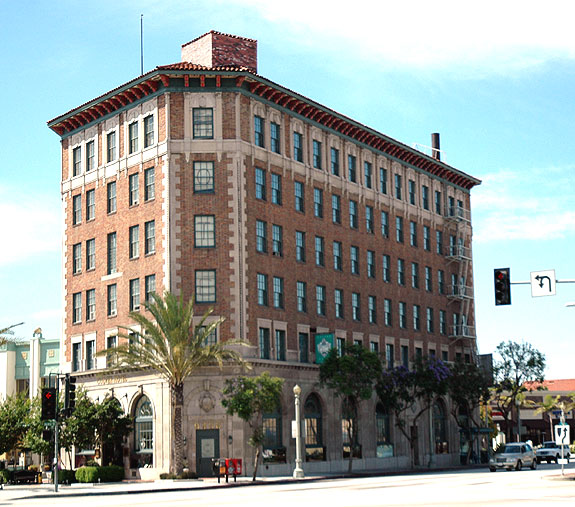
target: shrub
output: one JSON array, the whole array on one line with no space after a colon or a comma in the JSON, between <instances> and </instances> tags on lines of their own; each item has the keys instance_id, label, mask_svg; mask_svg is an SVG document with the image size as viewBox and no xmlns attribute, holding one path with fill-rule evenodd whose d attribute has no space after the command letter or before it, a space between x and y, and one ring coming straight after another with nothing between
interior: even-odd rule
<instances>
[{"instance_id":1,"label":"shrub","mask_svg":"<svg viewBox=\"0 0 575 507\"><path fill-rule=\"evenodd\" d=\"M99 467L99 463L96 461L92 459L93 460L87 460L86 465L87 466Z\"/></svg>"},{"instance_id":2,"label":"shrub","mask_svg":"<svg viewBox=\"0 0 575 507\"><path fill-rule=\"evenodd\" d=\"M84 466L76 470L75 476L78 482L83 483L93 483L98 482L98 467Z\"/></svg>"},{"instance_id":3,"label":"shrub","mask_svg":"<svg viewBox=\"0 0 575 507\"><path fill-rule=\"evenodd\" d=\"M124 478L124 468L116 465L112 465L108 466L98 467L98 477L101 482L121 482Z\"/></svg>"},{"instance_id":4,"label":"shrub","mask_svg":"<svg viewBox=\"0 0 575 507\"><path fill-rule=\"evenodd\" d=\"M197 473L189 471L187 472L183 472L176 478L181 479L197 479L198 477Z\"/></svg>"},{"instance_id":5,"label":"shrub","mask_svg":"<svg viewBox=\"0 0 575 507\"><path fill-rule=\"evenodd\" d=\"M63 470L58 470L58 482L62 484L67 483L65 484L69 484L77 482L76 478L76 474L74 470L73 470L61 469Z\"/></svg>"},{"instance_id":6,"label":"shrub","mask_svg":"<svg viewBox=\"0 0 575 507\"><path fill-rule=\"evenodd\" d=\"M7 470L3 469L5 470L0 470L0 484L7 483L10 481L11 474L9 470Z\"/></svg>"},{"instance_id":7,"label":"shrub","mask_svg":"<svg viewBox=\"0 0 575 507\"><path fill-rule=\"evenodd\" d=\"M176 477L176 475L171 473L161 473L160 475L160 479L175 479Z\"/></svg>"}]
</instances>

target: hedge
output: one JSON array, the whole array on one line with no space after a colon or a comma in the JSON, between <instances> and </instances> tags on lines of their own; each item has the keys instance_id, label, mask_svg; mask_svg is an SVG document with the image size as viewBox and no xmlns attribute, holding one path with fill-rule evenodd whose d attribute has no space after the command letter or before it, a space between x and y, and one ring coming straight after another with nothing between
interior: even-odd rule
<instances>
[{"instance_id":1,"label":"hedge","mask_svg":"<svg viewBox=\"0 0 575 507\"><path fill-rule=\"evenodd\" d=\"M113 465L111 466L98 467L94 466L86 466L77 468L75 476L78 482L85 483L108 482L121 482L124 478L124 471L123 467Z\"/></svg>"},{"instance_id":2,"label":"hedge","mask_svg":"<svg viewBox=\"0 0 575 507\"><path fill-rule=\"evenodd\" d=\"M58 470L58 483L63 484L71 484L77 482L74 470L60 469L62 470Z\"/></svg>"}]
</instances>

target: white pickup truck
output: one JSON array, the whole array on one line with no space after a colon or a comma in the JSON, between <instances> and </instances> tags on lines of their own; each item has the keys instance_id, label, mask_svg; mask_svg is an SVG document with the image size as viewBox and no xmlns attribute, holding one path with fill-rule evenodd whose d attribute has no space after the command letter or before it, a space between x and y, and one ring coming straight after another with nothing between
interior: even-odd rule
<instances>
[{"instance_id":1,"label":"white pickup truck","mask_svg":"<svg viewBox=\"0 0 575 507\"><path fill-rule=\"evenodd\" d=\"M536 450L536 454L537 462L540 463L543 461L549 462L547 463L553 462L557 463L562 456L561 446L556 444L554 441L548 441L544 442L542 447ZM563 447L563 456L565 459L569 459L570 453L569 446L565 444Z\"/></svg>"}]
</instances>

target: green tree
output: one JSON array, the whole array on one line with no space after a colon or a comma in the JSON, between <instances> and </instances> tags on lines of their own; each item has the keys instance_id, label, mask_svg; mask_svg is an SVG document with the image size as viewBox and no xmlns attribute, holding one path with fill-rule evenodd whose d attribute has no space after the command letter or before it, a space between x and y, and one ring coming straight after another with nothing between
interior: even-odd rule
<instances>
[{"instance_id":1,"label":"green tree","mask_svg":"<svg viewBox=\"0 0 575 507\"><path fill-rule=\"evenodd\" d=\"M512 429L513 415L517 416L520 404L523 398L522 393L528 390L525 384L530 381L540 383L544 381L545 356L531 345L527 343L519 343L511 341L499 343L496 350L499 358L494 361L494 386L491 391L491 399L502 414L504 419L507 441L512 441Z\"/></svg>"},{"instance_id":2,"label":"green tree","mask_svg":"<svg viewBox=\"0 0 575 507\"><path fill-rule=\"evenodd\" d=\"M490 382L482 369L474 363L465 363L461 361L456 361L450 368L450 375L447 380L448 392L452 401L451 408L451 413L456 422L463 432L467 440L467 462L470 462L471 454L473 447L473 438L472 429L483 426L478 418L480 405L488 402L490 394L489 389Z\"/></svg>"},{"instance_id":3,"label":"green tree","mask_svg":"<svg viewBox=\"0 0 575 507\"><path fill-rule=\"evenodd\" d=\"M263 414L275 410L280 403L283 384L283 379L270 376L267 371L260 375L252 377L242 376L232 379L227 379L224 385L222 403L228 414L232 415L236 414L250 426L252 433L248 443L255 449L254 466L252 480L256 480L257 471L264 439L263 424Z\"/></svg>"},{"instance_id":4,"label":"green tree","mask_svg":"<svg viewBox=\"0 0 575 507\"><path fill-rule=\"evenodd\" d=\"M31 401L26 395L22 394L12 396L8 396L3 402L0 402L0 454L14 450L21 446L23 440L29 427L30 421Z\"/></svg>"},{"instance_id":5,"label":"green tree","mask_svg":"<svg viewBox=\"0 0 575 507\"><path fill-rule=\"evenodd\" d=\"M438 358L425 358L415 361L412 371L402 365L389 370L382 370L376 385L376 391L379 399L384 406L393 413L396 426L410 443L411 468L420 465L418 450L418 419L429 410L436 397L447 393L447 380L450 376L450 372L446 365ZM408 418L412 420L408 426Z\"/></svg>"},{"instance_id":6,"label":"green tree","mask_svg":"<svg viewBox=\"0 0 575 507\"><path fill-rule=\"evenodd\" d=\"M359 449L359 425L357 421L360 402L369 399L373 396L374 384L381 371L381 363L377 354L368 350L360 345L351 345L345 344L340 357L337 349L332 348L321 365L319 373L320 385L333 389L336 395L342 398L342 418L345 422L350 447L348 469L351 473L354 453Z\"/></svg>"},{"instance_id":7,"label":"green tree","mask_svg":"<svg viewBox=\"0 0 575 507\"><path fill-rule=\"evenodd\" d=\"M226 344L219 342L212 344L207 343L208 336L219 327L223 319L208 321L212 308L204 314L195 325L194 305L193 300L187 303L181 298L166 291L163 298L154 293L143 306L151 315L151 320L142 312L131 312L130 316L141 329L136 331L126 327L120 337L126 340L115 348L100 351L99 355L113 354L116 358L116 364L113 368L124 366L136 368L150 368L166 380L170 389L172 410L171 415L172 427L174 433L171 456L171 472L177 474L182 473L184 452L183 443L182 415L185 380L204 366L215 364L222 368L225 361L244 364L238 352L226 348Z\"/></svg>"},{"instance_id":8,"label":"green tree","mask_svg":"<svg viewBox=\"0 0 575 507\"><path fill-rule=\"evenodd\" d=\"M102 453L102 463L122 465L122 461L121 448L124 438L128 436L132 429L132 418L124 414L123 410L117 399L111 397L107 397L100 403L96 403L94 417L95 440Z\"/></svg>"}]
</instances>

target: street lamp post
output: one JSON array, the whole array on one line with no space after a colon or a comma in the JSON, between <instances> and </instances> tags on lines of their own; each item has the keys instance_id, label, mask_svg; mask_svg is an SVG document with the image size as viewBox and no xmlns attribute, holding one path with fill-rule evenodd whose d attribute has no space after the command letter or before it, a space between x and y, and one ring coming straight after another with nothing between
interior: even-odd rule
<instances>
[{"instance_id":1,"label":"street lamp post","mask_svg":"<svg viewBox=\"0 0 575 507\"><path fill-rule=\"evenodd\" d=\"M300 479L304 478L304 472L302 468L301 449L301 425L300 402L301 388L299 385L295 385L293 389L295 400L295 427L296 451L295 468L293 474L293 479Z\"/></svg>"}]
</instances>

